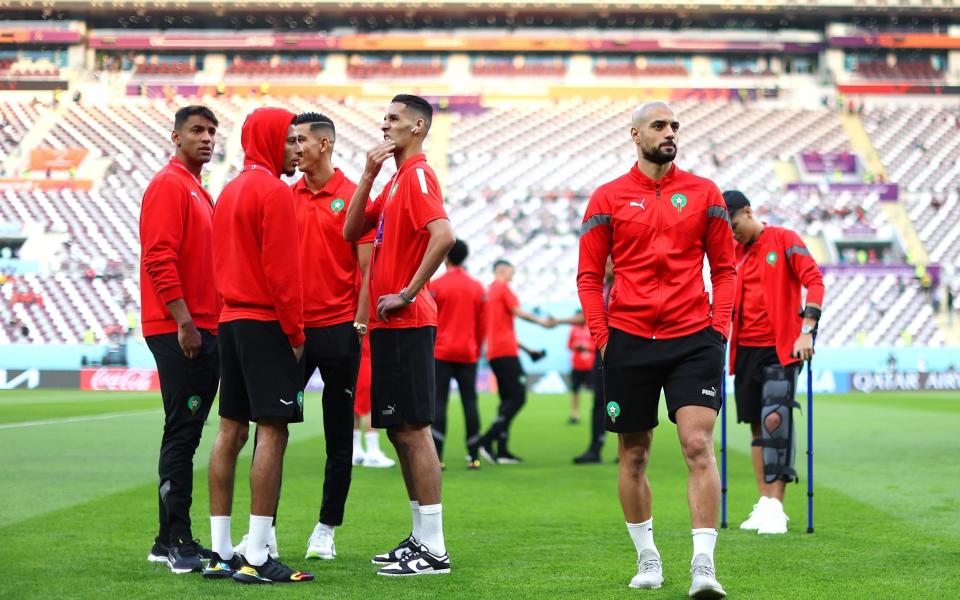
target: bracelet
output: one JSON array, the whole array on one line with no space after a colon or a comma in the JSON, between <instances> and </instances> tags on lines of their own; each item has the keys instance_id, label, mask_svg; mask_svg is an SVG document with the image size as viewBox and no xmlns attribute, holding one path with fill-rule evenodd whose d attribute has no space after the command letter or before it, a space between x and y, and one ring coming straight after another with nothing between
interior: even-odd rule
<instances>
[{"instance_id":1,"label":"bracelet","mask_svg":"<svg viewBox=\"0 0 960 600\"><path fill-rule=\"evenodd\" d=\"M357 322L353 322L353 327L358 334L362 336L367 334L368 330L368 326L369 325Z\"/></svg>"},{"instance_id":2,"label":"bracelet","mask_svg":"<svg viewBox=\"0 0 960 600\"><path fill-rule=\"evenodd\" d=\"M405 287L405 288L401 289L398 294L401 298L402 300L408 304L413 304L416 299L415 295L413 299L408 298L405 294L407 292L407 288Z\"/></svg>"}]
</instances>

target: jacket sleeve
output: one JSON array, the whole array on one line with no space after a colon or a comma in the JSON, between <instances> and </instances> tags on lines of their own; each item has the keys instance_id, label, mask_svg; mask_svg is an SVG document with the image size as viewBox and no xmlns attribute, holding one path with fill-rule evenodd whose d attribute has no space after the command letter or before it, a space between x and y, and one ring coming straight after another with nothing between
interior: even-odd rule
<instances>
[{"instance_id":1,"label":"jacket sleeve","mask_svg":"<svg viewBox=\"0 0 960 600\"><path fill-rule=\"evenodd\" d=\"M711 271L712 293L712 327L726 338L729 337L736 291L737 275L735 265L735 250L731 224L725 203L718 188L711 186L709 196L705 245Z\"/></svg>"},{"instance_id":2,"label":"jacket sleeve","mask_svg":"<svg viewBox=\"0 0 960 600\"><path fill-rule=\"evenodd\" d=\"M822 274L816 262L798 234L789 230L785 230L784 243L784 255L793 271L797 276L803 287L807 289L806 303L815 304L822 307L825 293L825 288Z\"/></svg>"},{"instance_id":3,"label":"jacket sleeve","mask_svg":"<svg viewBox=\"0 0 960 600\"><path fill-rule=\"evenodd\" d=\"M603 283L607 258L611 252L613 236L612 223L612 209L604 191L601 187L592 196L588 203L581 227L579 247L579 261L577 279L578 294L589 329L598 348L605 346L608 338L608 319L603 297Z\"/></svg>"},{"instance_id":4,"label":"jacket sleeve","mask_svg":"<svg viewBox=\"0 0 960 600\"><path fill-rule=\"evenodd\" d=\"M261 262L268 290L275 307L281 327L293 347L303 344L305 339L303 317L303 295L298 243L298 230L292 193L286 185L264 198L262 209L261 234Z\"/></svg>"},{"instance_id":5,"label":"jacket sleeve","mask_svg":"<svg viewBox=\"0 0 960 600\"><path fill-rule=\"evenodd\" d=\"M163 177L152 182L145 192L141 209L140 227L141 249L141 260L145 271L155 289L163 302L168 303L183 297L181 282L177 266L188 197L184 188L170 177Z\"/></svg>"}]
</instances>

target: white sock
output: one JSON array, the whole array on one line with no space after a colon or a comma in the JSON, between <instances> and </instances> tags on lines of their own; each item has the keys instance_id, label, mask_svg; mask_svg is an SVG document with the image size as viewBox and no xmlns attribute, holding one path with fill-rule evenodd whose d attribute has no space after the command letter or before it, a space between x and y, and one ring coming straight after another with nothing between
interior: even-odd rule
<instances>
[{"instance_id":1,"label":"white sock","mask_svg":"<svg viewBox=\"0 0 960 600\"><path fill-rule=\"evenodd\" d=\"M268 555L268 550L267 546L271 532L273 516L266 516L250 515L250 528L245 557L248 563L254 566L260 566L266 562Z\"/></svg>"},{"instance_id":2,"label":"white sock","mask_svg":"<svg viewBox=\"0 0 960 600\"><path fill-rule=\"evenodd\" d=\"M362 432L358 429L353 429L353 455L355 456L363 453L362 438Z\"/></svg>"},{"instance_id":3,"label":"white sock","mask_svg":"<svg viewBox=\"0 0 960 600\"><path fill-rule=\"evenodd\" d=\"M420 507L419 502L415 500L411 500L410 503L413 523L412 528L412 535L416 540L421 541L422 539L422 524Z\"/></svg>"},{"instance_id":4,"label":"white sock","mask_svg":"<svg viewBox=\"0 0 960 600\"><path fill-rule=\"evenodd\" d=\"M712 528L700 528L698 529L692 529L693 545L693 552L694 558L700 554L707 554L712 562L713 560L715 547L718 536L717 530Z\"/></svg>"},{"instance_id":5,"label":"white sock","mask_svg":"<svg viewBox=\"0 0 960 600\"><path fill-rule=\"evenodd\" d=\"M370 453L380 453L381 451L379 443L380 439L380 431L371 431L364 434L366 444L367 452Z\"/></svg>"},{"instance_id":6,"label":"white sock","mask_svg":"<svg viewBox=\"0 0 960 600\"><path fill-rule=\"evenodd\" d=\"M659 556L659 552L655 545L653 535L653 521L652 517L648 520L641 523L626 523L627 528L639 556L642 550L647 549L653 549Z\"/></svg>"},{"instance_id":7,"label":"white sock","mask_svg":"<svg viewBox=\"0 0 960 600\"><path fill-rule=\"evenodd\" d=\"M443 534L442 523L442 506L440 503L431 505L421 505L420 509L423 537L418 539L428 548L430 552L436 556L443 556L446 552Z\"/></svg>"},{"instance_id":8,"label":"white sock","mask_svg":"<svg viewBox=\"0 0 960 600\"><path fill-rule=\"evenodd\" d=\"M233 555L233 547L231 539L231 516L211 516L211 541L212 551L216 553L225 560L229 560Z\"/></svg>"}]
</instances>

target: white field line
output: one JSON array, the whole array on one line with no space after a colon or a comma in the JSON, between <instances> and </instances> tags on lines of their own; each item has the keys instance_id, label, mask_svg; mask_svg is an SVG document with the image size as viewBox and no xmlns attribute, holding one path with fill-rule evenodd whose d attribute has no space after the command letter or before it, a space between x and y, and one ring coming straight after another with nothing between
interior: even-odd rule
<instances>
[{"instance_id":1,"label":"white field line","mask_svg":"<svg viewBox=\"0 0 960 600\"><path fill-rule=\"evenodd\" d=\"M0 424L0 430L64 424L120 418L130 416L143 416L162 412L157 409L142 410L110 413L95 415L81 416L57 419L49 419L14 423Z\"/></svg>"}]
</instances>

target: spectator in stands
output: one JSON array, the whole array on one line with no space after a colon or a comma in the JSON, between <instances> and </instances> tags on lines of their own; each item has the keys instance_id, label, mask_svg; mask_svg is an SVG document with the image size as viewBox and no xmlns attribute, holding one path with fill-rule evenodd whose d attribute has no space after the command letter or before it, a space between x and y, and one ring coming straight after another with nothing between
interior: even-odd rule
<instances>
[{"instance_id":1,"label":"spectator in stands","mask_svg":"<svg viewBox=\"0 0 960 600\"><path fill-rule=\"evenodd\" d=\"M156 174L144 193L140 217L142 326L147 344L156 359L165 416L158 469L159 530L147 559L153 562L166 562L175 574L203 570L202 558L210 558L209 552L194 541L190 517L193 483L193 458L219 385L219 365L216 333L221 302L213 283L212 234L213 201L200 182L201 168L211 159L218 122L212 111L204 106L187 106L176 111L171 139L176 151L169 163ZM106 271L119 275L120 264L112 260ZM110 330L121 334L127 328L116 326Z\"/></svg>"},{"instance_id":2,"label":"spectator in stands","mask_svg":"<svg viewBox=\"0 0 960 600\"><path fill-rule=\"evenodd\" d=\"M803 363L814 355L813 338L820 318L825 290L821 271L799 235L788 229L768 225L755 219L749 200L743 193L734 190L723 193L731 219L733 236L737 243L737 262L740 281L736 298L730 345L730 372L735 375L735 392L738 422L749 423L753 439L752 456L755 477L760 496L749 518L741 525L741 529L756 530L761 534L786 534L788 518L782 505L787 482L798 480L795 466L793 409L797 378ZM807 290L805 307L801 308L801 286ZM773 389L783 389L781 393L774 394Z\"/></svg>"}]
</instances>

